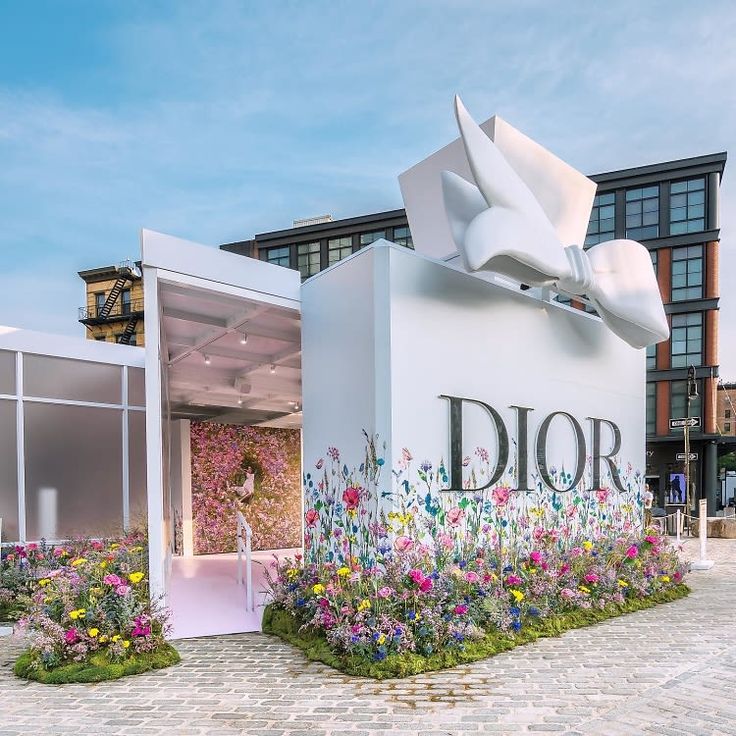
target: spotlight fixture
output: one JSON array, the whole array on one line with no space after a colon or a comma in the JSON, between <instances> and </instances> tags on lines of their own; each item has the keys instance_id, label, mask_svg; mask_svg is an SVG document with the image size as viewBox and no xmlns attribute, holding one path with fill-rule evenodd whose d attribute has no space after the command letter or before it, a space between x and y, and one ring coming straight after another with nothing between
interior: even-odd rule
<instances>
[{"instance_id":1,"label":"spotlight fixture","mask_svg":"<svg viewBox=\"0 0 736 736\"><path fill-rule=\"evenodd\" d=\"M209 355L205 354L204 355L204 361L205 365L210 365L211 363L211 359Z\"/></svg>"},{"instance_id":2,"label":"spotlight fixture","mask_svg":"<svg viewBox=\"0 0 736 736\"><path fill-rule=\"evenodd\" d=\"M238 405L242 405L243 403L243 398L244 397L240 396L238 398Z\"/></svg>"},{"instance_id":3,"label":"spotlight fixture","mask_svg":"<svg viewBox=\"0 0 736 736\"><path fill-rule=\"evenodd\" d=\"M300 411L300 406L298 402L294 402L294 411L296 412Z\"/></svg>"},{"instance_id":4,"label":"spotlight fixture","mask_svg":"<svg viewBox=\"0 0 736 736\"><path fill-rule=\"evenodd\" d=\"M242 333L240 339L240 344L243 345L247 344L248 341L248 337L247 333Z\"/></svg>"},{"instance_id":5,"label":"spotlight fixture","mask_svg":"<svg viewBox=\"0 0 736 736\"><path fill-rule=\"evenodd\" d=\"M271 374L275 374L276 372L276 365L274 364L273 363L270 367L270 372Z\"/></svg>"}]
</instances>

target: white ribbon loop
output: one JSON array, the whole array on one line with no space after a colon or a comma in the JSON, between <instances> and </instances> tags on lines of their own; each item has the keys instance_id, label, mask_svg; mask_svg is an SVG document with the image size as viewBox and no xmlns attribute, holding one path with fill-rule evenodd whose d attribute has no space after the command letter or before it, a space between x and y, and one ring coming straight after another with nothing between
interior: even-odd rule
<instances>
[{"instance_id":1,"label":"white ribbon loop","mask_svg":"<svg viewBox=\"0 0 736 736\"><path fill-rule=\"evenodd\" d=\"M463 143L476 186L452 172L442 172L442 187L445 209L453 238L469 271L493 271L527 284L552 287L573 295L586 296L593 304L607 326L632 347L641 348L668 339L669 329L656 278L647 249L638 242L630 240L610 240L585 251L577 245L564 246L553 224L535 195L492 141L472 119L456 96L456 114Z\"/></svg>"}]
</instances>

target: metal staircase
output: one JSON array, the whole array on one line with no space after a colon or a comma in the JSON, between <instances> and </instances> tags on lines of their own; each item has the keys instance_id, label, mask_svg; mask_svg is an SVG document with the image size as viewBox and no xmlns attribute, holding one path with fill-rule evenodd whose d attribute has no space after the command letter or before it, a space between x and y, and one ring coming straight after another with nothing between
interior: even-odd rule
<instances>
[{"instance_id":1,"label":"metal staircase","mask_svg":"<svg viewBox=\"0 0 736 736\"><path fill-rule=\"evenodd\" d=\"M130 344L130 341L135 331L138 322L140 318L140 314L135 314L131 315L124 330L119 339L119 344Z\"/></svg>"},{"instance_id":2,"label":"metal staircase","mask_svg":"<svg viewBox=\"0 0 736 736\"><path fill-rule=\"evenodd\" d=\"M127 274L123 275L121 274L116 281L113 287L108 295L104 304L97 312L97 317L101 319L107 319L110 315L115 304L118 298L125 287L130 277Z\"/></svg>"}]
</instances>

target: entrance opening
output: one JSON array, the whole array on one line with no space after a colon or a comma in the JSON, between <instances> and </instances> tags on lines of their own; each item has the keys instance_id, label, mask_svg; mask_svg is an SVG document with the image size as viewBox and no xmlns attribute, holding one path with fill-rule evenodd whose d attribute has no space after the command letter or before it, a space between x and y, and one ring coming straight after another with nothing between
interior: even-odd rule
<instances>
[{"instance_id":1,"label":"entrance opening","mask_svg":"<svg viewBox=\"0 0 736 736\"><path fill-rule=\"evenodd\" d=\"M266 571L274 556L292 556L302 550L301 444L301 338L299 309L209 289L159 280L162 382L164 399L163 444L164 492L171 559L168 580L168 604L171 609L174 638L260 630Z\"/></svg>"}]
</instances>

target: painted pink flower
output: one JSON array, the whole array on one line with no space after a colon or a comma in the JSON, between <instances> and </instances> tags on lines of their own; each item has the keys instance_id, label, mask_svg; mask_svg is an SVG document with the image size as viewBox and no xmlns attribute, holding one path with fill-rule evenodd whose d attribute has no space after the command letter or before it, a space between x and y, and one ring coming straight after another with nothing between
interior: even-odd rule
<instances>
[{"instance_id":1,"label":"painted pink flower","mask_svg":"<svg viewBox=\"0 0 736 736\"><path fill-rule=\"evenodd\" d=\"M626 557L630 559L634 559L638 554L638 549L636 545L632 545L627 549L626 553Z\"/></svg>"},{"instance_id":2,"label":"painted pink flower","mask_svg":"<svg viewBox=\"0 0 736 736\"><path fill-rule=\"evenodd\" d=\"M384 599L389 598L394 592L392 588L387 586L382 586L377 592L378 597Z\"/></svg>"},{"instance_id":3,"label":"painted pink flower","mask_svg":"<svg viewBox=\"0 0 736 736\"><path fill-rule=\"evenodd\" d=\"M116 594L122 597L126 596L131 592L131 587L123 584L116 587Z\"/></svg>"},{"instance_id":4,"label":"painted pink flower","mask_svg":"<svg viewBox=\"0 0 736 736\"><path fill-rule=\"evenodd\" d=\"M598 582L599 578L597 574L593 572L588 572L584 577L585 581L589 583L594 583Z\"/></svg>"},{"instance_id":5,"label":"painted pink flower","mask_svg":"<svg viewBox=\"0 0 736 736\"><path fill-rule=\"evenodd\" d=\"M433 580L429 577L425 577L419 585L420 590L425 593L429 592L433 587Z\"/></svg>"},{"instance_id":6,"label":"painted pink flower","mask_svg":"<svg viewBox=\"0 0 736 736\"><path fill-rule=\"evenodd\" d=\"M450 525L454 527L460 525L465 517L465 511L458 507L454 507L447 512L447 520Z\"/></svg>"},{"instance_id":7,"label":"painted pink flower","mask_svg":"<svg viewBox=\"0 0 736 736\"><path fill-rule=\"evenodd\" d=\"M577 557L582 556L584 550L580 547L576 546L571 549L570 552L571 557Z\"/></svg>"},{"instance_id":8,"label":"painted pink flower","mask_svg":"<svg viewBox=\"0 0 736 736\"><path fill-rule=\"evenodd\" d=\"M319 518L319 514L317 510L313 508L307 510L305 516L305 520L308 527L313 528L316 524Z\"/></svg>"},{"instance_id":9,"label":"painted pink flower","mask_svg":"<svg viewBox=\"0 0 736 736\"><path fill-rule=\"evenodd\" d=\"M411 569L408 573L409 578L416 584L419 585L423 581L425 577L422 571L418 569Z\"/></svg>"},{"instance_id":10,"label":"painted pink flower","mask_svg":"<svg viewBox=\"0 0 736 736\"><path fill-rule=\"evenodd\" d=\"M480 581L480 577L477 572L471 571L467 571L464 576L466 582L471 583L476 583Z\"/></svg>"},{"instance_id":11,"label":"painted pink flower","mask_svg":"<svg viewBox=\"0 0 736 736\"><path fill-rule=\"evenodd\" d=\"M539 551L532 551L530 554L530 559L533 564L538 565L542 562L543 557L542 553Z\"/></svg>"},{"instance_id":12,"label":"painted pink flower","mask_svg":"<svg viewBox=\"0 0 736 736\"><path fill-rule=\"evenodd\" d=\"M66 643L71 645L77 642L79 638L79 634L75 628L70 628L72 629L67 630L64 635Z\"/></svg>"},{"instance_id":13,"label":"painted pink flower","mask_svg":"<svg viewBox=\"0 0 736 736\"><path fill-rule=\"evenodd\" d=\"M606 503L609 495L609 490L605 488L600 488L596 490L596 496L599 503L602 504Z\"/></svg>"},{"instance_id":14,"label":"painted pink flower","mask_svg":"<svg viewBox=\"0 0 736 736\"><path fill-rule=\"evenodd\" d=\"M116 587L124 584L120 577L114 574L106 574L103 579L104 584L109 585Z\"/></svg>"},{"instance_id":15,"label":"painted pink flower","mask_svg":"<svg viewBox=\"0 0 736 736\"><path fill-rule=\"evenodd\" d=\"M561 597L565 598L566 599L570 599L575 597L575 592L569 588L563 588L560 592Z\"/></svg>"},{"instance_id":16,"label":"painted pink flower","mask_svg":"<svg viewBox=\"0 0 736 736\"><path fill-rule=\"evenodd\" d=\"M468 606L466 605L456 605L453 610L453 612L457 615L465 615L468 611Z\"/></svg>"},{"instance_id":17,"label":"painted pink flower","mask_svg":"<svg viewBox=\"0 0 736 736\"><path fill-rule=\"evenodd\" d=\"M397 552L402 553L410 550L414 546L414 542L410 538L406 536L400 536L396 538L394 543L394 547Z\"/></svg>"},{"instance_id":18,"label":"painted pink flower","mask_svg":"<svg viewBox=\"0 0 736 736\"><path fill-rule=\"evenodd\" d=\"M343 491L342 499L347 509L352 510L356 509L360 501L360 496L361 488L357 486L350 486Z\"/></svg>"},{"instance_id":19,"label":"painted pink flower","mask_svg":"<svg viewBox=\"0 0 736 736\"><path fill-rule=\"evenodd\" d=\"M653 545L656 545L659 541L660 540L656 537L651 535L647 535L645 538L645 541Z\"/></svg>"},{"instance_id":20,"label":"painted pink flower","mask_svg":"<svg viewBox=\"0 0 736 736\"><path fill-rule=\"evenodd\" d=\"M558 573L558 577L562 577L570 571L570 566L568 563L564 563L559 569L557 575Z\"/></svg>"},{"instance_id":21,"label":"painted pink flower","mask_svg":"<svg viewBox=\"0 0 736 736\"><path fill-rule=\"evenodd\" d=\"M440 546L446 550L451 550L454 546L454 541L452 536L446 533L440 533L437 537L437 541Z\"/></svg>"},{"instance_id":22,"label":"painted pink flower","mask_svg":"<svg viewBox=\"0 0 736 736\"><path fill-rule=\"evenodd\" d=\"M497 506L502 507L506 505L509 499L510 495L510 488L505 486L500 486L493 489L492 493L492 497L493 503Z\"/></svg>"},{"instance_id":23,"label":"painted pink flower","mask_svg":"<svg viewBox=\"0 0 736 736\"><path fill-rule=\"evenodd\" d=\"M523 581L519 576L511 574L507 576L506 580L506 584L512 586L516 585L520 585Z\"/></svg>"}]
</instances>

